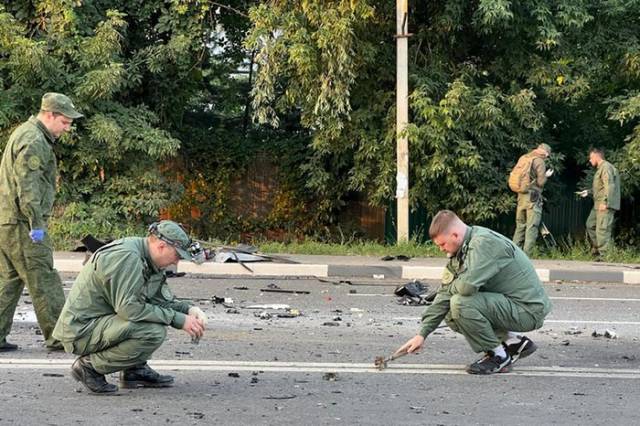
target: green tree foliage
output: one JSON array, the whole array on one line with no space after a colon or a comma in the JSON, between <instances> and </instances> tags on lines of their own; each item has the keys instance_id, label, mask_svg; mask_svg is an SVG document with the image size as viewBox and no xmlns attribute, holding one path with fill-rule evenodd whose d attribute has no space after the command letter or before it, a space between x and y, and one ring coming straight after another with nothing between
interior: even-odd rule
<instances>
[{"instance_id":1,"label":"green tree foliage","mask_svg":"<svg viewBox=\"0 0 640 426\"><path fill-rule=\"evenodd\" d=\"M181 142L169 133L169 126L161 122L162 112L146 99L152 97L145 88L145 80L165 73L164 79L169 80L162 67L153 62L153 51L172 45L174 34L162 43L158 33L149 32L145 45L132 45L129 38L137 32L135 17L127 14L118 2L106 2L101 9L94 3L83 6L76 2L51 0L38 2L12 1L0 6L0 57L0 75L3 85L0 113L3 141L17 124L38 110L40 97L46 91L59 91L71 96L86 118L76 122L74 131L56 144L61 176L60 206L71 202L84 203L95 213L105 210L110 214L99 214L107 221L141 220L156 216L159 209L170 201L171 187L157 171L156 163L175 155ZM165 62L183 60L194 55L189 49L183 49L177 57L167 58Z\"/></svg>"},{"instance_id":2,"label":"green tree foliage","mask_svg":"<svg viewBox=\"0 0 640 426\"><path fill-rule=\"evenodd\" d=\"M298 183L301 179L300 164L305 163L308 132L291 120L286 120L280 130L263 132L250 121L250 74L252 70L252 53L244 47L243 41L251 24L248 13L250 7L262 3L258 0L204 1L182 0L46 0L33 2L0 0L0 149L15 126L37 111L42 94L50 90L69 94L86 117L75 122L74 131L55 144L61 176L57 215L51 230L65 237L78 237L89 230L115 236L115 229L126 229L156 218L160 212L167 212L177 219L189 223L202 236L227 235L242 226L264 226L236 219L229 207L230 190L254 157L266 154L280 165L278 179L289 198L280 202L278 212L264 220L273 221L275 216L289 222L304 223L306 217L292 218L297 208L284 208L303 203L309 197Z\"/></svg>"},{"instance_id":3,"label":"green tree foliage","mask_svg":"<svg viewBox=\"0 0 640 426\"><path fill-rule=\"evenodd\" d=\"M586 152L591 145L605 147L621 169L628 192L640 184L638 164L640 129L638 122L640 59L638 52L640 4L619 0L593 3L585 0L516 2L507 0L481 0L477 2L453 1L410 2L410 122L410 198L413 206L424 205L431 211L444 207L459 210L467 220L490 219L513 208L514 198L506 187L506 178L517 157L542 141L552 144L555 152L552 162L556 169L568 168L564 179L570 187L586 168ZM324 2L272 0L251 9L252 29L246 45L255 50L259 70L253 93L256 121L277 126L284 113L298 112L302 126L313 133L311 161L303 165L308 185L320 197L320 210L330 216L351 191L362 191L380 205L393 199L395 183L395 42L395 5L388 1L360 0ZM556 192L570 190L559 185Z\"/></svg>"},{"instance_id":4,"label":"green tree foliage","mask_svg":"<svg viewBox=\"0 0 640 426\"><path fill-rule=\"evenodd\" d=\"M312 133L311 156L302 166L305 177L305 185L312 190L317 199L316 210L319 220L330 221L335 218L335 213L343 204L344 195L350 191L359 189L363 184L363 176L355 172L354 159L365 168L373 166L368 159L380 160L393 152L379 142L387 131L381 121L387 121L388 110L394 99L389 93L391 53L387 46L377 47L388 23L376 18L375 9L367 0L329 2L319 1L269 1L253 8L250 15L253 25L246 41L247 48L257 51L256 62L259 67L252 93L255 119L259 122L278 126L282 115L298 113L301 125ZM379 49L384 53L381 57L374 57Z\"/></svg>"},{"instance_id":5,"label":"green tree foliage","mask_svg":"<svg viewBox=\"0 0 640 426\"><path fill-rule=\"evenodd\" d=\"M236 115L244 100L234 99L235 88L228 74L245 58L239 55L248 18L235 19L234 3L247 8L242 0L221 6L214 2L197 2L189 0L95 0L77 1L65 0L7 1L0 1L0 129L3 143L15 126L37 111L42 93L57 90L71 96L86 118L75 121L74 131L56 144L61 182L58 205L62 216L59 222L70 226L91 216L101 230L114 229L118 223L146 223L181 196L182 189L172 173L159 167L178 154L181 147L201 157L212 157L211 144L201 144L225 133L214 128L216 113L233 110ZM184 138L201 133L191 128L213 130L207 135L192 141ZM185 163L184 168L211 165L197 160ZM232 29L226 32L218 29L226 24ZM195 175L208 175L208 171L199 170ZM219 50L225 53L216 57L211 53ZM62 233L73 233L74 229L62 229Z\"/></svg>"},{"instance_id":6,"label":"green tree foliage","mask_svg":"<svg viewBox=\"0 0 640 426\"><path fill-rule=\"evenodd\" d=\"M76 122L73 132L56 144L61 178L59 225L85 223L106 230L119 223L143 223L167 210L190 222L203 237L235 232L239 228L283 227L310 230L334 221L348 199L359 193L378 205L389 205L395 194L395 2L384 0L125 0L0 0L0 146L15 126L37 111L40 98L47 90L70 94L87 117ZM548 194L569 193L576 184L588 185L586 154L590 145L602 146L621 170L626 195L640 191L640 98L639 3L624 0L590 1L435 0L426 2L409 0L410 142L410 197L413 207L424 206L430 211L445 207L457 210L468 220L490 219L513 208L514 198L505 185L508 172L519 156L541 141L552 144L554 169L565 172ZM278 165L278 207L260 223L234 217L228 205L232 187L254 157L266 156ZM59 229L69 235L82 232L79 224L76 229Z\"/></svg>"}]
</instances>

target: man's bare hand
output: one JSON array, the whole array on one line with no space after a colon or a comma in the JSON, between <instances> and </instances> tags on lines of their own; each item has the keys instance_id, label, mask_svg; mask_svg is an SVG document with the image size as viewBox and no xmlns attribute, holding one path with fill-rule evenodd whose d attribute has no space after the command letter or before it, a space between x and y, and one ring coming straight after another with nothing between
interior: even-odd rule
<instances>
[{"instance_id":1,"label":"man's bare hand","mask_svg":"<svg viewBox=\"0 0 640 426\"><path fill-rule=\"evenodd\" d=\"M408 353L416 353L421 350L425 340L425 338L420 335L416 335L399 348L396 352L401 352L405 351Z\"/></svg>"},{"instance_id":2,"label":"man's bare hand","mask_svg":"<svg viewBox=\"0 0 640 426\"><path fill-rule=\"evenodd\" d=\"M206 327L208 322L208 317L199 307L193 306L189 308L188 313L190 315L192 315L201 320L204 326L205 327Z\"/></svg>"},{"instance_id":3,"label":"man's bare hand","mask_svg":"<svg viewBox=\"0 0 640 426\"><path fill-rule=\"evenodd\" d=\"M604 203L602 203L598 205L598 209L599 211L603 211L607 210L607 205Z\"/></svg>"},{"instance_id":4,"label":"man's bare hand","mask_svg":"<svg viewBox=\"0 0 640 426\"><path fill-rule=\"evenodd\" d=\"M205 327L202 321L193 315L187 315L183 328L183 330L191 336L199 338L203 335Z\"/></svg>"}]
</instances>

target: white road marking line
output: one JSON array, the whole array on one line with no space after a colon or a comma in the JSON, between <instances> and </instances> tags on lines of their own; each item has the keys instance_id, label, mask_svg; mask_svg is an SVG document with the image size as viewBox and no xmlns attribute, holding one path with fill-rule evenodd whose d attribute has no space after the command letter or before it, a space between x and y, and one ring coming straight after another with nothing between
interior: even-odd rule
<instances>
[{"instance_id":1,"label":"white road marking line","mask_svg":"<svg viewBox=\"0 0 640 426\"><path fill-rule=\"evenodd\" d=\"M640 325L640 322L624 321L616 321L582 320L573 320L569 319L565 320L549 320L545 319L544 323L575 324L593 324L616 325ZM420 321L422 317L395 317L391 320L398 321L410 321L415 320Z\"/></svg>"},{"instance_id":2,"label":"white road marking line","mask_svg":"<svg viewBox=\"0 0 640 426\"><path fill-rule=\"evenodd\" d=\"M608 321L586 320L545 320L544 323L568 323L591 324L596 324L617 325L640 325L640 322L624 321Z\"/></svg>"},{"instance_id":3,"label":"white road marking line","mask_svg":"<svg viewBox=\"0 0 640 426\"><path fill-rule=\"evenodd\" d=\"M393 294L379 294L361 293L357 293L353 294L349 293L348 296L353 297L399 297Z\"/></svg>"},{"instance_id":4,"label":"white road marking line","mask_svg":"<svg viewBox=\"0 0 640 426\"><path fill-rule=\"evenodd\" d=\"M345 373L404 374L428 374L467 375L463 365L447 364L403 364L399 363L391 365L381 372L370 363L336 363L237 361L185 360L152 360L149 364L160 370L185 371L254 371L259 370L265 372L297 372L322 373L326 372ZM514 371L504 375L556 377L640 379L640 369L615 369L584 367L561 367L555 366L543 367L539 366L527 367L516 366ZM0 359L0 369L26 369L35 370L68 369L72 365L73 359Z\"/></svg>"},{"instance_id":5,"label":"white road marking line","mask_svg":"<svg viewBox=\"0 0 640 426\"><path fill-rule=\"evenodd\" d=\"M625 301L634 302L640 302L640 299L622 298L609 298L591 297L593 298L587 297L550 297L551 300L575 300L598 301L620 301L627 302Z\"/></svg>"},{"instance_id":6,"label":"white road marking line","mask_svg":"<svg viewBox=\"0 0 640 426\"><path fill-rule=\"evenodd\" d=\"M630 298L615 298L593 297L550 297L551 300L571 300L594 301L614 301L627 302L640 302L640 299ZM383 294L361 293L357 293L353 294L347 294L348 296L353 297L398 297L393 294Z\"/></svg>"}]
</instances>

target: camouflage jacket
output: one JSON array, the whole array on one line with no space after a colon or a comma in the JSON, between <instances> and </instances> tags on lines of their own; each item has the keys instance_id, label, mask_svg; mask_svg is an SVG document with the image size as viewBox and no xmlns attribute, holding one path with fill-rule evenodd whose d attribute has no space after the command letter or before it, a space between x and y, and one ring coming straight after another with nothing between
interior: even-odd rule
<instances>
[{"instance_id":1,"label":"camouflage jacket","mask_svg":"<svg viewBox=\"0 0 640 426\"><path fill-rule=\"evenodd\" d=\"M545 162L544 157L538 155L533 151L526 155L533 157L530 173L530 190L536 190L541 192L547 180L546 173L546 166Z\"/></svg>"},{"instance_id":2,"label":"camouflage jacket","mask_svg":"<svg viewBox=\"0 0 640 426\"><path fill-rule=\"evenodd\" d=\"M45 229L52 211L56 189L56 161L52 146L55 139L45 126L37 118L32 116L12 133L5 148L0 166L0 224L14 224L20 221L28 222L31 229Z\"/></svg>"},{"instance_id":3,"label":"camouflage jacket","mask_svg":"<svg viewBox=\"0 0 640 426\"><path fill-rule=\"evenodd\" d=\"M593 178L593 193L594 205L597 209L598 204L605 204L609 209L620 210L620 177L617 169L612 164L605 160L599 164Z\"/></svg>"}]
</instances>

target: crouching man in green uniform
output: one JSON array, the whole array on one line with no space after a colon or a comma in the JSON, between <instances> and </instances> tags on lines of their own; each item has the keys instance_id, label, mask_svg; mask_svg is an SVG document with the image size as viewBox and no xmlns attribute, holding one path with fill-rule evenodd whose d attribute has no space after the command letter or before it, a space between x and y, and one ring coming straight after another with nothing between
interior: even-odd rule
<instances>
[{"instance_id":1,"label":"crouching man in green uniform","mask_svg":"<svg viewBox=\"0 0 640 426\"><path fill-rule=\"evenodd\" d=\"M407 341L398 351L416 352L421 349L427 336L436 329L443 319L452 330L463 335L475 353L484 353L483 357L467 367L467 372L473 374L490 374L510 371L512 363L533 353L537 347L528 337L519 334L540 328L551 309L551 304L546 294L531 262L521 249L507 238L491 230L477 226L468 226L451 211L443 210L434 217L429 230L432 239L449 258L440 287L433 303L425 311L422 317L422 327L418 335Z\"/></svg>"},{"instance_id":2,"label":"crouching man in green uniform","mask_svg":"<svg viewBox=\"0 0 640 426\"><path fill-rule=\"evenodd\" d=\"M106 381L105 374L120 371L120 386L125 388L138 387L164 387L173 385L173 377L159 374L148 366L147 361L163 342L166 336L168 326L183 330L194 338L199 338L204 334L207 318L203 311L174 297L167 284L164 268L178 263L181 258L197 262L203 258L199 246L191 240L181 226L170 220L150 225L147 238L126 238L115 241L97 250L85 265L75 281L53 333L62 343L66 351L80 356L72 365L72 376L91 392L100 394L117 392L117 387Z\"/></svg>"}]
</instances>

